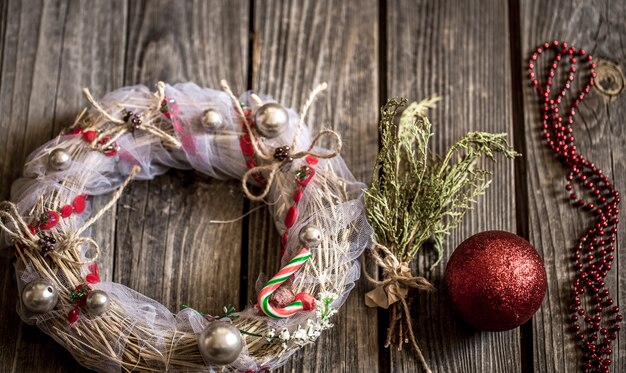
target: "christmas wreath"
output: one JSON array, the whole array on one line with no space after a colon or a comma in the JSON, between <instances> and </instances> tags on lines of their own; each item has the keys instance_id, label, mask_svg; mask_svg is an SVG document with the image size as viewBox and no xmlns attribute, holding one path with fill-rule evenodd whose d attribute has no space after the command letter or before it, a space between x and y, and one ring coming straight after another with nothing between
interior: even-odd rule
<instances>
[{"instance_id":1,"label":"christmas wreath","mask_svg":"<svg viewBox=\"0 0 626 373\"><path fill-rule=\"evenodd\" d=\"M322 331L332 327L331 318L347 297L360 272L357 259L370 242L372 232L367 223L362 200L364 185L356 181L340 156L341 138L329 129L312 135L304 121L313 99L326 85L316 87L298 115L267 97L262 98L250 92L236 98L224 81L221 90L202 88L190 82L173 86L158 83L156 93L143 86L124 87L108 94L97 102L85 88L85 95L92 108L81 113L67 130L32 153L27 160L22 177L13 184L11 201L0 204L0 226L8 243L16 247L16 272L20 298L17 311L24 321L36 325L68 349L83 366L100 371L209 371L215 369L252 372L282 365L296 349L315 341ZM252 200L268 202L282 237L282 268L259 289L257 303L240 312L225 306L223 315L207 315L188 307L174 314L163 305L119 283L100 281L97 262L99 245L90 235L90 226L114 205L131 179L149 180L171 168L194 169L215 178L241 179L244 194ZM110 201L101 210L90 212L89 197L113 192ZM324 137L334 138L334 149L325 149L317 145Z\"/></svg>"}]
</instances>

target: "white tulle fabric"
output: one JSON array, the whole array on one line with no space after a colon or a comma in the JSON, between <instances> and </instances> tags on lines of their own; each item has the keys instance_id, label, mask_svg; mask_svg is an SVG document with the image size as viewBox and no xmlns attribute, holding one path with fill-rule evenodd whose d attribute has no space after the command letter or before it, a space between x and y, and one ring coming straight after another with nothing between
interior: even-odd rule
<instances>
[{"instance_id":1,"label":"white tulle fabric","mask_svg":"<svg viewBox=\"0 0 626 373\"><path fill-rule=\"evenodd\" d=\"M99 195L109 193L119 187L136 164L142 168L135 179L150 180L171 168L193 169L218 179L241 179L247 168L238 142L243 129L229 97L225 92L200 87L191 83L165 86L165 97L177 101L179 125L174 128L174 135L183 146L177 149L163 145L161 139L140 129L133 133L127 132L117 139L120 150L117 157L109 157L96 150L80 153L67 171L51 172L47 165L47 155L55 148L73 149L88 146L80 135L61 135L40 147L29 156L22 177L13 184L10 197L26 220L40 198L53 195L59 206L71 202L78 194ZM356 181L341 156L327 160L321 159L315 167L316 175L306 189L298 207L300 213L296 225L292 228L284 261L290 258L301 248L296 235L300 228L310 223L319 227L325 236L322 245L314 251L310 261L315 263L316 271L299 271L293 278L293 292L306 291L314 295L321 290L340 294L332 306L338 308L344 303L360 273L358 258L369 243L371 232L366 220L361 195L364 185ZM172 370L167 358L177 338L171 339L171 334L200 333L210 322L192 309L185 309L175 314L159 303L119 283L102 282L91 287L106 291L127 317L118 335L106 336L107 353L90 358L76 352L86 340L73 325L63 331L73 336L77 342L68 344L67 338L59 338L53 319L65 319L68 309L60 308L42 315L28 313L18 301L18 312L24 321L38 326L73 353L80 363L92 369L108 372L123 370L120 364L130 332L140 336L141 349L159 351L164 359L152 361L155 370ZM104 96L99 102L112 117L121 118L124 110L151 106L155 101L154 93L145 86L133 86L119 89ZM296 186L292 172L305 162L300 159L295 161L291 172L279 172L266 199L271 206L279 233L285 230L284 217ZM237 361L226 370L243 371L276 368L285 362L296 349L291 348L271 356L251 356L245 348ZM237 316L236 325L242 325L250 320L261 320L267 328L294 330L299 325L303 326L314 312L304 312L290 318L278 320L259 315L251 305ZM298 119L298 113L289 109L289 128L279 137L271 139L259 138L264 148L270 149L291 143ZM209 107L220 111L225 120L221 129L206 129L201 122L202 115ZM41 276L32 265L15 265L20 293L25 284ZM90 215L90 210L63 220L56 228L62 232L76 231ZM306 126L299 131L296 151L306 149L311 142L311 133ZM86 262L93 256L93 250L85 245L81 256ZM239 98L253 109L256 105L247 93ZM95 318L81 314L77 323L92 323ZM221 371L222 367L207 365L203 371ZM88 266L84 264L80 277L85 278ZM60 284L70 289L77 284ZM91 115L98 117L98 113L92 109ZM83 235L90 236L89 229ZM72 183L62 182L71 179Z\"/></svg>"}]
</instances>

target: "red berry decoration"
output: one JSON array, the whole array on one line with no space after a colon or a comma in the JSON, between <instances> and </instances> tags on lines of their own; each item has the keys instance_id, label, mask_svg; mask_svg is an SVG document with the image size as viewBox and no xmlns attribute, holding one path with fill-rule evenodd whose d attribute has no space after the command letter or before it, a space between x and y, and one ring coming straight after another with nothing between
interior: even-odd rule
<instances>
[{"instance_id":1,"label":"red berry decoration","mask_svg":"<svg viewBox=\"0 0 626 373\"><path fill-rule=\"evenodd\" d=\"M166 118L171 119L172 115L171 110L172 112L172 109L169 104L175 104L175 100L170 100L166 97L165 96L161 103L160 110L161 112Z\"/></svg>"},{"instance_id":2,"label":"red berry decoration","mask_svg":"<svg viewBox=\"0 0 626 373\"><path fill-rule=\"evenodd\" d=\"M288 241L288 231L286 231L283 233L282 240L282 245L285 246L287 245Z\"/></svg>"},{"instance_id":3,"label":"red berry decoration","mask_svg":"<svg viewBox=\"0 0 626 373\"><path fill-rule=\"evenodd\" d=\"M240 147L242 151L242 153L246 156L251 156L255 154L255 150L252 141L253 141L248 134L245 134L241 136L240 141Z\"/></svg>"},{"instance_id":4,"label":"red berry decoration","mask_svg":"<svg viewBox=\"0 0 626 373\"><path fill-rule=\"evenodd\" d=\"M43 230L47 230L52 228L54 227L59 223L60 217L59 213L55 211L49 211L45 213L40 217L40 223L39 228Z\"/></svg>"},{"instance_id":5,"label":"red berry decoration","mask_svg":"<svg viewBox=\"0 0 626 373\"><path fill-rule=\"evenodd\" d=\"M250 157L251 158L247 158L246 163L247 168L250 169L258 166L258 165L255 159Z\"/></svg>"},{"instance_id":6,"label":"red berry decoration","mask_svg":"<svg viewBox=\"0 0 626 373\"><path fill-rule=\"evenodd\" d=\"M481 330L494 331L502 331L514 328L528 321L539 308L544 297L547 285L546 272L541 258L529 242L514 234L501 231L487 231L472 236L459 245L450 258L445 271L445 283L451 299L452 306L467 323Z\"/></svg>"},{"instance_id":7,"label":"red berry decoration","mask_svg":"<svg viewBox=\"0 0 626 373\"><path fill-rule=\"evenodd\" d=\"M296 179L298 183L301 187L306 187L310 182L315 174L315 170L311 167L307 166L302 166L301 168L296 171Z\"/></svg>"},{"instance_id":8,"label":"red berry decoration","mask_svg":"<svg viewBox=\"0 0 626 373\"><path fill-rule=\"evenodd\" d=\"M297 219L298 215L298 210L296 206L297 205L292 205L288 210L285 217L285 224L287 228L291 228L295 223Z\"/></svg>"},{"instance_id":9,"label":"red berry decoration","mask_svg":"<svg viewBox=\"0 0 626 373\"><path fill-rule=\"evenodd\" d=\"M85 210L86 206L86 196L84 195L79 195L77 196L76 196L73 202L73 204L74 212L78 214L82 213Z\"/></svg>"},{"instance_id":10,"label":"red berry decoration","mask_svg":"<svg viewBox=\"0 0 626 373\"><path fill-rule=\"evenodd\" d=\"M309 155L305 157L306 162L310 165L314 165L318 164L318 158L312 155Z\"/></svg>"},{"instance_id":11,"label":"red berry decoration","mask_svg":"<svg viewBox=\"0 0 626 373\"><path fill-rule=\"evenodd\" d=\"M70 217L73 211L73 207L69 204L64 206L61 209L61 216L64 218Z\"/></svg>"},{"instance_id":12,"label":"red berry decoration","mask_svg":"<svg viewBox=\"0 0 626 373\"><path fill-rule=\"evenodd\" d=\"M300 201L303 194L303 192L302 188L298 188L294 193L293 198L294 202L298 203Z\"/></svg>"},{"instance_id":13,"label":"red berry decoration","mask_svg":"<svg viewBox=\"0 0 626 373\"><path fill-rule=\"evenodd\" d=\"M97 135L97 133L96 132L92 130L87 130L89 131L84 131L82 134L83 138L85 141L90 143L94 141L96 139Z\"/></svg>"},{"instance_id":14,"label":"red berry decoration","mask_svg":"<svg viewBox=\"0 0 626 373\"><path fill-rule=\"evenodd\" d=\"M68 312L67 319L68 323L71 324L75 323L78 319L80 315L78 309L74 308Z\"/></svg>"},{"instance_id":15,"label":"red berry decoration","mask_svg":"<svg viewBox=\"0 0 626 373\"><path fill-rule=\"evenodd\" d=\"M90 273L86 275L85 280L90 284L98 284L100 281L99 271L97 263L92 263L89 267Z\"/></svg>"},{"instance_id":16,"label":"red berry decoration","mask_svg":"<svg viewBox=\"0 0 626 373\"><path fill-rule=\"evenodd\" d=\"M102 149L103 154L110 157L117 155L119 148L116 142L112 142L112 143L108 145ZM106 144L111 140L111 136L105 136L98 141L98 145L102 146Z\"/></svg>"}]
</instances>

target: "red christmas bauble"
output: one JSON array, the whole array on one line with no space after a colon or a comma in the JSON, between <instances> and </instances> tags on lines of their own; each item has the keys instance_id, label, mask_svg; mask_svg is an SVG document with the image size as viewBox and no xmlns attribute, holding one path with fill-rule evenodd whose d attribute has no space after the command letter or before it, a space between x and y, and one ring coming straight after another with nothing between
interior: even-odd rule
<instances>
[{"instance_id":1,"label":"red christmas bauble","mask_svg":"<svg viewBox=\"0 0 626 373\"><path fill-rule=\"evenodd\" d=\"M479 329L489 331L502 331L514 328L528 321L540 306L545 294L547 283L546 272L541 258L529 242L514 234L502 231L487 231L472 236L459 245L450 258L445 271L445 283L454 309L467 323Z\"/></svg>"}]
</instances>

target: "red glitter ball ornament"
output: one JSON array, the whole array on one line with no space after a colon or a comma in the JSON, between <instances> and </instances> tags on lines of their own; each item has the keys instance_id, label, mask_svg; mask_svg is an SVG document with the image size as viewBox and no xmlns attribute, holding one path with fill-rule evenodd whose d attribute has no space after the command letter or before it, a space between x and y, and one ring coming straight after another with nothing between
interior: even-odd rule
<instances>
[{"instance_id":1,"label":"red glitter ball ornament","mask_svg":"<svg viewBox=\"0 0 626 373\"><path fill-rule=\"evenodd\" d=\"M514 328L528 321L539 308L544 297L547 285L546 272L541 258L530 243L517 235L502 231L486 231L472 236L459 245L450 258L445 271L445 283L454 309L467 323L479 329L489 331L502 331Z\"/></svg>"}]
</instances>

